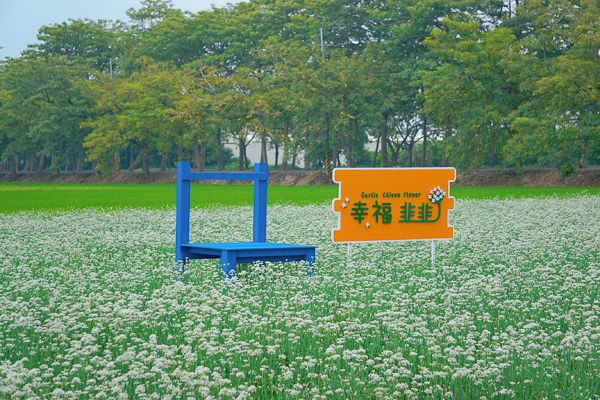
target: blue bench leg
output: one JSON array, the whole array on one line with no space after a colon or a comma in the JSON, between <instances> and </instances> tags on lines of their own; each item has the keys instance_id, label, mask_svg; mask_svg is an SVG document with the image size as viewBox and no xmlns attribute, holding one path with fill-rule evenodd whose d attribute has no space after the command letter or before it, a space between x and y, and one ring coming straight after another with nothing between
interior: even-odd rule
<instances>
[{"instance_id":1,"label":"blue bench leg","mask_svg":"<svg viewBox=\"0 0 600 400\"><path fill-rule=\"evenodd\" d=\"M311 277L314 273L315 263L316 254L315 256L315 249L311 249L313 250L308 250L306 256L306 261L308 262L307 271L307 275Z\"/></svg>"},{"instance_id":2,"label":"blue bench leg","mask_svg":"<svg viewBox=\"0 0 600 400\"><path fill-rule=\"evenodd\" d=\"M187 266L187 259L189 256L188 254L184 254L184 253L177 249L176 250L176 255L175 259L176 263L176 272L182 275L183 275Z\"/></svg>"},{"instance_id":3,"label":"blue bench leg","mask_svg":"<svg viewBox=\"0 0 600 400\"><path fill-rule=\"evenodd\" d=\"M236 273L236 256L235 252L223 251L221 256L220 261L222 268L222 272L223 278L233 278Z\"/></svg>"}]
</instances>

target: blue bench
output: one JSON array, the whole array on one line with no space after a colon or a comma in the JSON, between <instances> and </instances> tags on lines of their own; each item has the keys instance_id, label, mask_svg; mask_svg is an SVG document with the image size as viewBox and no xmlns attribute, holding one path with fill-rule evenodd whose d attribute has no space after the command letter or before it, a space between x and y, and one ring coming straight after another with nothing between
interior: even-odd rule
<instances>
[{"instance_id":1,"label":"blue bench","mask_svg":"<svg viewBox=\"0 0 600 400\"><path fill-rule=\"evenodd\" d=\"M220 258L223 277L231 278L236 275L236 263L252 263L256 261L268 261L272 262L289 261L306 261L308 265L307 273L311 276L314 268L316 246L309 246L266 242L267 195L268 165L263 163L254 163L254 173L192 173L190 162L177 162L176 231L176 263L181 267L180 271L184 272L187 259L203 259ZM218 243L189 243L190 209L190 188L191 180L254 180L254 188L253 242Z\"/></svg>"}]
</instances>

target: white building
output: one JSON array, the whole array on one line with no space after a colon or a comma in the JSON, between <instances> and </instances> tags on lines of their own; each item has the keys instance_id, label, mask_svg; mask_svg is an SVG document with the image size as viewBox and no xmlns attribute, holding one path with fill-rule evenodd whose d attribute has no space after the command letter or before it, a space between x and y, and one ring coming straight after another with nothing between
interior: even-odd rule
<instances>
[{"instance_id":1,"label":"white building","mask_svg":"<svg viewBox=\"0 0 600 400\"><path fill-rule=\"evenodd\" d=\"M261 148L261 143L258 141L253 141L247 145L246 152L250 165L251 164L260 162ZM268 164L273 165L275 164L275 149L268 146L267 149L267 154ZM296 165L299 169L304 167L304 151L300 151L296 158ZM226 143L225 147L232 149L234 157L239 157L239 148L237 144L233 143ZM367 143L366 148L370 151L375 152L376 143L375 141ZM280 147L279 153L278 164L281 165L283 157L283 149ZM347 162L343 153L339 155L339 159L342 166ZM288 160L288 166L290 166L292 161L291 156Z\"/></svg>"}]
</instances>

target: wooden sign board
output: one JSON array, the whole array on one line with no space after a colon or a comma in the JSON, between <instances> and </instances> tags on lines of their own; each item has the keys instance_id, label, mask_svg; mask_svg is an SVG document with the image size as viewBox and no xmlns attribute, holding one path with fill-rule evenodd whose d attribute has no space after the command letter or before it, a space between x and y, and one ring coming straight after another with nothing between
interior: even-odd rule
<instances>
[{"instance_id":1,"label":"wooden sign board","mask_svg":"<svg viewBox=\"0 0 600 400\"><path fill-rule=\"evenodd\" d=\"M339 184L339 197L332 202L333 211L339 214L339 227L332 231L332 241L341 243L453 239L455 230L449 224L449 211L454 209L454 198L449 196L451 183L456 179L456 170L452 168L413 168L373 169L345 168L333 170L333 181Z\"/></svg>"}]
</instances>

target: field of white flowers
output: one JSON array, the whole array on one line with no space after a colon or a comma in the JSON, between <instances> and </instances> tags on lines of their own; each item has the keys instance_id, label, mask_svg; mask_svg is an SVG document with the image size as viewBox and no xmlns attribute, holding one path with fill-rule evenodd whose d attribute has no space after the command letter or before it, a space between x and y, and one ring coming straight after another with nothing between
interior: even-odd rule
<instances>
[{"instance_id":1,"label":"field of white flowers","mask_svg":"<svg viewBox=\"0 0 600 400\"><path fill-rule=\"evenodd\" d=\"M0 398L79 398L366 399L556 399L600 399L600 197L585 195L571 198L534 198L518 200L459 200L451 217L457 238L438 244L436 265L431 267L429 242L353 245L353 263L347 265L346 246L330 243L331 230L337 223L330 206L270 206L268 236L270 241L318 245L316 274L308 279L297 262L240 267L234 286L224 289L217 259L190 262L185 285L174 272L174 210L98 210L0 215ZM251 207L192 210L192 241L245 241L251 238Z\"/></svg>"}]
</instances>

